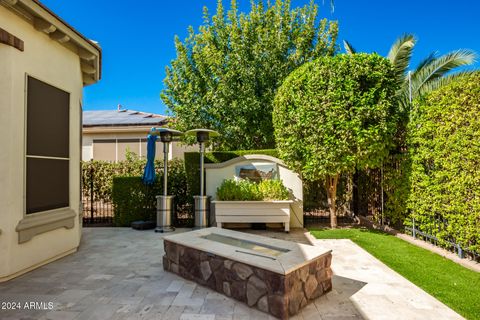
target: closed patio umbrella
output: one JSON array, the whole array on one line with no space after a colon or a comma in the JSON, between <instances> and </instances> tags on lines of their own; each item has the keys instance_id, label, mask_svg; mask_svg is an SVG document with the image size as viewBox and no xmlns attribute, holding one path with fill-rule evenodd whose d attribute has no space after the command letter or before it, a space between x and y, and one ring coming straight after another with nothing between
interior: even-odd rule
<instances>
[{"instance_id":1,"label":"closed patio umbrella","mask_svg":"<svg viewBox=\"0 0 480 320\"><path fill-rule=\"evenodd\" d=\"M142 179L142 180L144 184L149 185L154 184L155 180L155 165L154 167L155 154L156 150L155 149L155 144L157 139L156 135L149 134L147 138L147 161L146 165L144 169L144 173Z\"/></svg>"}]
</instances>

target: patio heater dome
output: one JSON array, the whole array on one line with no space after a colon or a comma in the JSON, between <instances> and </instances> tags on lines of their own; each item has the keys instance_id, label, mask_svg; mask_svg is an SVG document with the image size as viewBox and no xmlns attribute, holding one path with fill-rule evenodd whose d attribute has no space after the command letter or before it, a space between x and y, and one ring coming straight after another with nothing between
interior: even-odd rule
<instances>
[{"instance_id":1,"label":"patio heater dome","mask_svg":"<svg viewBox=\"0 0 480 320\"><path fill-rule=\"evenodd\" d=\"M184 135L191 136L196 136L200 151L200 195L194 196L195 202L195 228L203 228L208 227L208 223L207 218L209 210L209 197L205 196L204 187L204 161L205 143L212 137L216 137L221 135L216 131L209 129L200 128L186 131Z\"/></svg>"},{"instance_id":2,"label":"patio heater dome","mask_svg":"<svg viewBox=\"0 0 480 320\"><path fill-rule=\"evenodd\" d=\"M190 136L196 136L197 140L198 143L202 143L206 142L212 137L216 137L220 135L218 132L210 129L193 129L185 132L185 135Z\"/></svg>"},{"instance_id":3,"label":"patio heater dome","mask_svg":"<svg viewBox=\"0 0 480 320\"><path fill-rule=\"evenodd\" d=\"M160 137L161 142L169 142L176 141L178 137L182 136L184 134L180 131L168 128L153 128L149 131L151 135L155 135Z\"/></svg>"},{"instance_id":4,"label":"patio heater dome","mask_svg":"<svg viewBox=\"0 0 480 320\"><path fill-rule=\"evenodd\" d=\"M151 128L150 135L159 136L164 146L164 172L163 191L163 195L157 196L157 226L154 232L167 232L175 230L172 225L173 203L174 195L168 195L168 160L169 146L172 141L178 141L179 137L184 134L180 131L168 128Z\"/></svg>"}]
</instances>

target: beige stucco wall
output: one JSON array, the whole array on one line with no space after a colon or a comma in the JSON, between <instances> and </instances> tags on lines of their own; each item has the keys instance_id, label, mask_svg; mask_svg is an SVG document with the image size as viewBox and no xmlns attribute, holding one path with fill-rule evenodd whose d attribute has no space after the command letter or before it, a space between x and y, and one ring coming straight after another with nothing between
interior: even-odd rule
<instances>
[{"instance_id":1,"label":"beige stucco wall","mask_svg":"<svg viewBox=\"0 0 480 320\"><path fill-rule=\"evenodd\" d=\"M82 159L86 161L92 159L96 159L95 157L93 145L93 140L102 139L146 139L148 134L148 130L140 131L132 131L130 132L125 132L89 133L83 132L82 149ZM184 152L195 152L199 150L197 145L190 146L177 142L173 142L170 147L169 152L169 160L175 158L180 159L184 159ZM156 157L159 159L163 159L163 145L159 138L157 139L156 146ZM140 150L130 150L145 158L146 156L146 146ZM115 155L112 155L112 159L115 159Z\"/></svg>"},{"instance_id":2,"label":"beige stucco wall","mask_svg":"<svg viewBox=\"0 0 480 320\"><path fill-rule=\"evenodd\" d=\"M22 52L12 47L0 44L0 147L2 151L0 155L0 230L0 281L8 280L9 278L75 250L79 245L81 230L79 224L80 188L80 117L81 113L79 107L82 96L82 80L79 57L43 33L36 30L29 24L0 5L0 27L24 41L26 51ZM19 244L18 233L15 229L21 220L25 218L25 115L25 87L27 74L31 76L70 93L70 208L76 214L73 229L61 228L34 236L30 241ZM41 213L29 215L38 217Z\"/></svg>"},{"instance_id":3,"label":"beige stucco wall","mask_svg":"<svg viewBox=\"0 0 480 320\"><path fill-rule=\"evenodd\" d=\"M297 228L303 227L303 186L302 181L298 175L283 164L281 160L271 157L263 155L250 155L237 158L235 159L245 159L240 161L233 159L229 161L229 165L222 167L222 164L206 164L205 169L206 195L211 196L212 200L216 199L216 191L225 179L231 179L235 178L235 170L236 166L247 165L259 165L273 163L277 163L279 178L290 192L291 198L294 202L291 206L290 227Z\"/></svg>"}]
</instances>

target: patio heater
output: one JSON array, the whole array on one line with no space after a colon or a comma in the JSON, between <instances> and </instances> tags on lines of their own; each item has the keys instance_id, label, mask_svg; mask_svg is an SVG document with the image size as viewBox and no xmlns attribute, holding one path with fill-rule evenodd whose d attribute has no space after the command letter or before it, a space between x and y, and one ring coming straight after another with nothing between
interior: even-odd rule
<instances>
[{"instance_id":1,"label":"patio heater","mask_svg":"<svg viewBox=\"0 0 480 320\"><path fill-rule=\"evenodd\" d=\"M209 200L209 196L205 196L204 159L205 147L205 143L212 137L219 136L219 133L213 130L207 129L193 129L184 133L187 135L192 136L196 136L197 141L199 145L200 157L200 195L194 196L195 204L195 228L204 228L208 227Z\"/></svg>"},{"instance_id":2,"label":"patio heater","mask_svg":"<svg viewBox=\"0 0 480 320\"><path fill-rule=\"evenodd\" d=\"M159 136L162 143L163 143L164 163L163 195L156 196L157 202L157 224L155 232L169 232L174 231L174 227L172 226L173 206L173 195L168 195L168 155L170 147L170 142L178 140L176 139L184 133L179 131L167 128L152 128L149 134Z\"/></svg>"}]
</instances>

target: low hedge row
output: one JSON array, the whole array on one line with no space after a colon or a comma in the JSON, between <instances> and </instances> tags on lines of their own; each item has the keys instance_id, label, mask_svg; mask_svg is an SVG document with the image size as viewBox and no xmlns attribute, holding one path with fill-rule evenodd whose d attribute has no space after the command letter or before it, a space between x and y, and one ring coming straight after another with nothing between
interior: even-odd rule
<instances>
[{"instance_id":1,"label":"low hedge row","mask_svg":"<svg viewBox=\"0 0 480 320\"><path fill-rule=\"evenodd\" d=\"M148 221L154 221L156 212L156 202L155 195L160 194L161 183L157 182L150 186L144 185L140 177L114 177L113 179L112 198L115 208L114 222L116 226L126 227L130 226L131 222L139 220Z\"/></svg>"},{"instance_id":2,"label":"low hedge row","mask_svg":"<svg viewBox=\"0 0 480 320\"><path fill-rule=\"evenodd\" d=\"M156 181L153 185L149 186L144 185L140 176L118 176L113 178L112 195L112 199L115 209L114 222L116 226L130 226L132 221L143 220L155 220L156 210L156 196L163 194L163 170L158 173ZM169 162L168 183L168 195L175 195L174 201L177 214L181 214L189 210L189 201L187 183L183 162L179 160L173 160Z\"/></svg>"}]
</instances>

